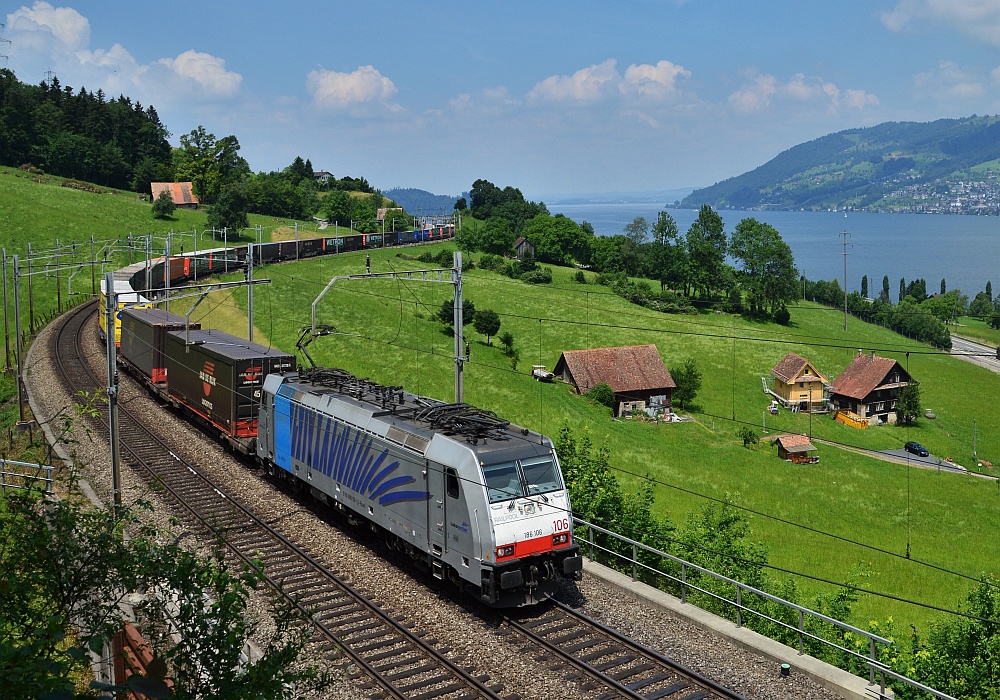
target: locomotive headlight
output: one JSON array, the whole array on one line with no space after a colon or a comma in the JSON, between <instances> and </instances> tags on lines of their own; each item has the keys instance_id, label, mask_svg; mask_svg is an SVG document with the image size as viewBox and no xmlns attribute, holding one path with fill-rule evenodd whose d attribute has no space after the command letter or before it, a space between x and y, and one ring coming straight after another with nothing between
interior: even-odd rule
<instances>
[{"instance_id":1,"label":"locomotive headlight","mask_svg":"<svg viewBox=\"0 0 1000 700\"><path fill-rule=\"evenodd\" d=\"M512 556L514 553L514 545L498 546L496 552L497 559Z\"/></svg>"},{"instance_id":2,"label":"locomotive headlight","mask_svg":"<svg viewBox=\"0 0 1000 700\"><path fill-rule=\"evenodd\" d=\"M569 540L569 535L570 534L566 533L559 534L553 535L552 544L555 545L566 544Z\"/></svg>"}]
</instances>

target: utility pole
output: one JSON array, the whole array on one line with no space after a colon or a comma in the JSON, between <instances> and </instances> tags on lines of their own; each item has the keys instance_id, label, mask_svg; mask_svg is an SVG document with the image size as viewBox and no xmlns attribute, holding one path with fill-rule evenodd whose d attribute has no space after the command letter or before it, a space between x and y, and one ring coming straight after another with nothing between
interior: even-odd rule
<instances>
[{"instance_id":1,"label":"utility pole","mask_svg":"<svg viewBox=\"0 0 1000 700\"><path fill-rule=\"evenodd\" d=\"M847 239L851 234L845 230L839 234L843 237L844 274L844 331L848 331L848 307L847 274L847 248L848 244Z\"/></svg>"},{"instance_id":2,"label":"utility pole","mask_svg":"<svg viewBox=\"0 0 1000 700\"><path fill-rule=\"evenodd\" d=\"M115 316L117 309L117 295L114 291L113 272L107 272L105 277L106 299L106 320L107 368L108 378L107 397L109 413L109 428L111 459L113 499L113 517L117 520L122 511L122 504L117 396L118 388L116 364L115 327Z\"/></svg>"},{"instance_id":3,"label":"utility pole","mask_svg":"<svg viewBox=\"0 0 1000 700\"><path fill-rule=\"evenodd\" d=\"M22 376L21 330L20 323L19 286L19 264L18 257L15 253L13 257L14 303L15 325L15 345L16 367L16 379L18 396L19 416L19 425L23 425L25 421Z\"/></svg>"},{"instance_id":4,"label":"utility pole","mask_svg":"<svg viewBox=\"0 0 1000 700\"><path fill-rule=\"evenodd\" d=\"M5 356L6 360L5 369L8 373L11 368L11 358L9 336L10 332L8 310L9 309L8 300L7 269L7 257L6 248L2 248L2 255L3 293L4 315L5 341Z\"/></svg>"},{"instance_id":5,"label":"utility pole","mask_svg":"<svg viewBox=\"0 0 1000 700\"><path fill-rule=\"evenodd\" d=\"M463 310L462 287L462 256L461 251L454 251L453 256L453 262L454 268L452 272L454 287L454 332L455 374L455 403L464 403L464 362L467 358L463 356L464 349L463 336Z\"/></svg>"},{"instance_id":6,"label":"utility pole","mask_svg":"<svg viewBox=\"0 0 1000 700\"><path fill-rule=\"evenodd\" d=\"M248 340L252 342L253 338L253 259L254 261L253 252L254 247L251 243L248 248L246 275L246 280L248 284Z\"/></svg>"}]
</instances>

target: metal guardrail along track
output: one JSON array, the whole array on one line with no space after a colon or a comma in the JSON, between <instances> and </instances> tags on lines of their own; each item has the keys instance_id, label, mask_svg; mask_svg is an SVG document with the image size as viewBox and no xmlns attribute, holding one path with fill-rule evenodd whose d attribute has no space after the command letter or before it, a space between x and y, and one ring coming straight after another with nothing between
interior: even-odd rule
<instances>
[{"instance_id":1,"label":"metal guardrail along track","mask_svg":"<svg viewBox=\"0 0 1000 700\"><path fill-rule=\"evenodd\" d=\"M556 601L549 613L542 617L521 621L509 617L505 618L506 624L565 664L588 677L590 686L607 688L606 692L597 695L599 699L626 698L637 700L744 700L741 696L576 611Z\"/></svg>"},{"instance_id":2,"label":"metal guardrail along track","mask_svg":"<svg viewBox=\"0 0 1000 700\"><path fill-rule=\"evenodd\" d=\"M317 631L313 641L331 661L340 650L371 678L381 691L372 695L412 700L436 698L486 698L500 700L499 687L487 686L488 678L473 676L450 661L443 653L421 639L421 631L411 631L406 625L390 616L233 499L190 464L186 463L140 422L121 409L118 423L123 461L163 489L160 496L172 501L185 524L223 539L233 556L244 561L262 560L268 581L312 618ZM95 305L88 303L67 314L52 337L52 351L65 383L80 390L97 390L107 382L92 373L79 343L88 321L96 312ZM106 407L101 416L107 428Z\"/></svg>"}]
</instances>

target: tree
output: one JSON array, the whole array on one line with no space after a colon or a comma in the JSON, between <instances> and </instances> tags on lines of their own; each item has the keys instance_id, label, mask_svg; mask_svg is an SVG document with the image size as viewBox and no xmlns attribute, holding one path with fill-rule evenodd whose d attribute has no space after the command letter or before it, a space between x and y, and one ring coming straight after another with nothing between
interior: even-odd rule
<instances>
[{"instance_id":1,"label":"tree","mask_svg":"<svg viewBox=\"0 0 1000 700\"><path fill-rule=\"evenodd\" d=\"M260 625L261 619L250 611L250 592L264 581L263 570L248 566L238 573L229 573L219 551L210 559L202 559L179 546L171 535L142 524L137 515L147 508L142 503L126 509L118 521L106 512L84 508L76 497L50 502L33 493L8 492L0 498L0 665L6 697L74 698L73 681L89 666L88 649L99 650L126 622L121 604L131 591L171 591L172 600L148 594L135 610L161 668L173 683L173 697L239 698L250 685L267 698L292 698L308 688L320 688L329 683L302 656L310 628L292 606L272 609L275 624L263 657L247 665L239 657L251 635ZM155 634L165 624L163 614L169 604L174 622L183 633L179 642L170 634ZM161 680L136 676L128 684L135 689L137 682L167 690ZM126 540L120 534L128 526L132 536Z\"/></svg>"},{"instance_id":2,"label":"tree","mask_svg":"<svg viewBox=\"0 0 1000 700\"><path fill-rule=\"evenodd\" d=\"M507 356L511 356L515 350L513 346L515 341L513 334L508 331L504 331L499 338L500 343L504 348L504 352Z\"/></svg>"},{"instance_id":3,"label":"tree","mask_svg":"<svg viewBox=\"0 0 1000 700\"><path fill-rule=\"evenodd\" d=\"M690 226L686 236L691 283L703 299L709 298L721 287L727 249L727 241L721 217L709 205L703 205L695 222Z\"/></svg>"},{"instance_id":4,"label":"tree","mask_svg":"<svg viewBox=\"0 0 1000 700\"><path fill-rule=\"evenodd\" d=\"M971 316L983 317L985 319L991 316L994 312L995 308L994 303L987 292L979 292L970 305L968 311Z\"/></svg>"},{"instance_id":5,"label":"tree","mask_svg":"<svg viewBox=\"0 0 1000 700\"><path fill-rule=\"evenodd\" d=\"M627 275L639 275L643 264L644 248L649 237L649 224L643 216L637 216L623 228L623 234L626 239L622 246L621 255L625 270Z\"/></svg>"},{"instance_id":6,"label":"tree","mask_svg":"<svg viewBox=\"0 0 1000 700\"><path fill-rule=\"evenodd\" d=\"M883 276L882 289L879 298L880 301L886 304L890 304L890 289L889 280L887 275Z\"/></svg>"},{"instance_id":7,"label":"tree","mask_svg":"<svg viewBox=\"0 0 1000 700\"><path fill-rule=\"evenodd\" d=\"M496 335L500 328L501 324L501 320L499 316L495 311L488 309L476 311L474 319L474 327L477 332L487 336L487 345L491 344L490 340L492 336Z\"/></svg>"},{"instance_id":8,"label":"tree","mask_svg":"<svg viewBox=\"0 0 1000 700\"><path fill-rule=\"evenodd\" d=\"M494 217L487 220L481 231L478 250L499 255L509 255L513 249L514 243L516 238L507 221L499 217Z\"/></svg>"},{"instance_id":9,"label":"tree","mask_svg":"<svg viewBox=\"0 0 1000 700\"><path fill-rule=\"evenodd\" d=\"M863 275L861 282L861 287L860 294L863 299L867 299L869 290L868 288L869 284L867 275Z\"/></svg>"},{"instance_id":10,"label":"tree","mask_svg":"<svg viewBox=\"0 0 1000 700\"><path fill-rule=\"evenodd\" d=\"M585 258L588 241L580 226L571 219L562 215L552 216L545 214L540 214L531 219L521 234L536 246L536 256L539 261L561 265L570 265L575 260Z\"/></svg>"},{"instance_id":11,"label":"tree","mask_svg":"<svg viewBox=\"0 0 1000 700\"><path fill-rule=\"evenodd\" d=\"M921 393L918 385L914 383L910 383L900 389L897 399L896 406L896 411L897 419L905 425L913 424L921 412Z\"/></svg>"},{"instance_id":12,"label":"tree","mask_svg":"<svg viewBox=\"0 0 1000 700\"><path fill-rule=\"evenodd\" d=\"M682 409L687 407L695 398L700 390L702 383L702 374L698 367L695 358L687 358L682 364L669 370L676 385L672 395L673 399L679 402Z\"/></svg>"},{"instance_id":13,"label":"tree","mask_svg":"<svg viewBox=\"0 0 1000 700\"><path fill-rule=\"evenodd\" d=\"M941 279L940 290L940 294L943 295L947 293L947 290L946 279L944 278Z\"/></svg>"},{"instance_id":14,"label":"tree","mask_svg":"<svg viewBox=\"0 0 1000 700\"><path fill-rule=\"evenodd\" d=\"M175 178L192 181L196 193L204 204L212 204L216 202L224 185L242 179L250 174L250 168L246 161L239 155L240 145L236 136L229 136L218 139L199 125L196 129L180 137L181 148L175 150Z\"/></svg>"},{"instance_id":15,"label":"tree","mask_svg":"<svg viewBox=\"0 0 1000 700\"><path fill-rule=\"evenodd\" d=\"M757 316L766 313L773 314L796 296L798 285L798 275L791 250L774 228L749 217L738 223L730 241L729 252L738 263L738 276L746 292L750 315Z\"/></svg>"},{"instance_id":16,"label":"tree","mask_svg":"<svg viewBox=\"0 0 1000 700\"><path fill-rule=\"evenodd\" d=\"M898 298L898 302L902 302L906 294L906 288L905 279L901 278L900 280Z\"/></svg>"},{"instance_id":17,"label":"tree","mask_svg":"<svg viewBox=\"0 0 1000 700\"><path fill-rule=\"evenodd\" d=\"M454 299L445 299L442 304L438 314L439 320L448 327L454 326ZM475 306L471 299L465 297L462 304L463 314L463 327L467 325L475 320L476 312Z\"/></svg>"},{"instance_id":18,"label":"tree","mask_svg":"<svg viewBox=\"0 0 1000 700\"><path fill-rule=\"evenodd\" d=\"M165 188L159 194L153 204L152 211L154 218L161 219L167 219L171 217L176 210L176 206L170 193Z\"/></svg>"},{"instance_id":19,"label":"tree","mask_svg":"<svg viewBox=\"0 0 1000 700\"><path fill-rule=\"evenodd\" d=\"M741 440L744 447L748 449L759 444L759 435L755 430L748 426L743 426L738 431L737 435Z\"/></svg>"},{"instance_id":20,"label":"tree","mask_svg":"<svg viewBox=\"0 0 1000 700\"><path fill-rule=\"evenodd\" d=\"M456 201L453 208L457 211L466 211L468 207L466 197L459 197Z\"/></svg>"},{"instance_id":21,"label":"tree","mask_svg":"<svg viewBox=\"0 0 1000 700\"><path fill-rule=\"evenodd\" d=\"M986 294L992 299L993 295L992 294L992 288L991 281L987 281L985 289Z\"/></svg>"},{"instance_id":22,"label":"tree","mask_svg":"<svg viewBox=\"0 0 1000 700\"><path fill-rule=\"evenodd\" d=\"M676 222L671 215L662 210L657 216L657 220L652 229L654 241L648 245L645 260L647 273L651 278L660 280L661 293L670 282L674 289L680 289L683 284L687 265L687 254L680 236Z\"/></svg>"},{"instance_id":23,"label":"tree","mask_svg":"<svg viewBox=\"0 0 1000 700\"><path fill-rule=\"evenodd\" d=\"M221 229L225 228L231 231L236 232L249 227L248 214L249 199L246 186L242 183L235 183L222 189L217 201L210 209L208 216L208 224L215 229Z\"/></svg>"}]
</instances>

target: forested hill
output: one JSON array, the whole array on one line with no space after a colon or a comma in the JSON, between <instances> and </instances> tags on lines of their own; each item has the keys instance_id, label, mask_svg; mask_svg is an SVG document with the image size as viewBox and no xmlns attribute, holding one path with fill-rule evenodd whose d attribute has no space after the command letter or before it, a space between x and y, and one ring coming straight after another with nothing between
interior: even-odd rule
<instances>
[{"instance_id":1,"label":"forested hill","mask_svg":"<svg viewBox=\"0 0 1000 700\"><path fill-rule=\"evenodd\" d=\"M171 169L171 147L167 140L168 132L152 106L144 107L124 96L108 100L102 91L92 92L60 85L57 77L38 86L21 83L8 69L0 69L0 164L18 167L31 165L47 172L115 188L148 191L148 182L160 179Z\"/></svg>"},{"instance_id":2,"label":"forested hill","mask_svg":"<svg viewBox=\"0 0 1000 700\"><path fill-rule=\"evenodd\" d=\"M957 206L964 213L1000 213L1000 116L974 116L967 118L938 120L930 123L888 122L873 127L841 131L791 148L756 169L696 191L682 201L681 207L698 207L705 203L717 208L829 209L846 207L882 211L954 211Z\"/></svg>"},{"instance_id":3,"label":"forested hill","mask_svg":"<svg viewBox=\"0 0 1000 700\"><path fill-rule=\"evenodd\" d=\"M458 198L446 195L436 195L421 189L407 188L393 188L383 192L384 195L401 206L408 212L415 214L421 213L426 215L449 214L454 210L454 206ZM466 192L461 195L468 199L470 195Z\"/></svg>"}]
</instances>

